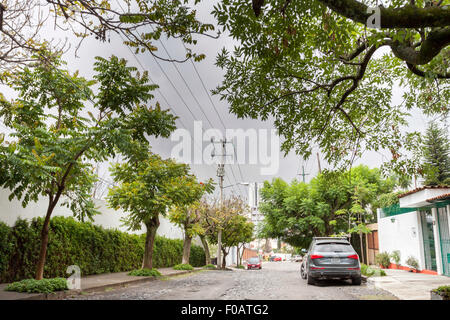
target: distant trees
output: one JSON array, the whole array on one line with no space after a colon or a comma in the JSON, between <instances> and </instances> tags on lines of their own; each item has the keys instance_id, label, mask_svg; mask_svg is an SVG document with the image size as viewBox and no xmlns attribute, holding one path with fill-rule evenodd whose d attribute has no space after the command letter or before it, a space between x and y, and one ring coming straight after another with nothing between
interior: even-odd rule
<instances>
[{"instance_id":1,"label":"distant trees","mask_svg":"<svg viewBox=\"0 0 450 320\"><path fill-rule=\"evenodd\" d=\"M225 268L225 258L229 253L230 247L241 245L244 242L248 242L252 241L253 231L253 224L247 221L247 218L243 215L247 210L247 206L241 198L234 196L232 196L224 199L221 205L217 199L208 202L207 200L202 201L202 224L205 232L201 239L206 251L208 251L207 257L209 254L209 250L207 240L212 243L217 244L219 232L222 232L221 238L222 244L222 252L223 256L222 265L217 267Z\"/></svg>"},{"instance_id":2,"label":"distant trees","mask_svg":"<svg viewBox=\"0 0 450 320\"><path fill-rule=\"evenodd\" d=\"M423 158L425 185L429 185L450 184L450 142L448 136L448 132L445 128L441 128L434 122L429 122L422 147L424 158Z\"/></svg>"},{"instance_id":3,"label":"distant trees","mask_svg":"<svg viewBox=\"0 0 450 320\"><path fill-rule=\"evenodd\" d=\"M259 236L263 238L276 238L298 247L307 247L313 236L328 236L341 233L364 232L364 223L373 221L374 217L371 213L370 206L376 200L378 195L387 193L393 190L395 183L394 179L383 179L378 169L371 169L362 165L345 172L334 172L326 171L316 177L308 184L296 181L289 184L280 179L275 179L271 182L266 181L261 191L262 202L259 209L264 215L263 226Z\"/></svg>"}]
</instances>

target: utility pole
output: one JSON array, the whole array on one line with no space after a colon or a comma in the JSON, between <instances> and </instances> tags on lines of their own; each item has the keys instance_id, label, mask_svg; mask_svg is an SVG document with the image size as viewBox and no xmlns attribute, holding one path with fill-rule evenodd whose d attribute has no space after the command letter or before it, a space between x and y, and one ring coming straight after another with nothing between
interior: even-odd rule
<instances>
[{"instance_id":1,"label":"utility pole","mask_svg":"<svg viewBox=\"0 0 450 320\"><path fill-rule=\"evenodd\" d=\"M224 187L223 185L225 173L225 157L230 155L226 155L226 144L232 142L225 140L227 139L222 139L216 142L214 140L214 138L211 138L211 143L218 143L222 146L222 154L218 155L221 159L217 169L217 177L219 178L220 198L220 207L222 210L223 204L223 198L224 196L223 191ZM221 255L222 247L222 227L223 226L219 225L218 236L217 260L217 267L221 269L222 263L222 253ZM214 157L217 155L213 152L211 156Z\"/></svg>"},{"instance_id":2,"label":"utility pole","mask_svg":"<svg viewBox=\"0 0 450 320\"><path fill-rule=\"evenodd\" d=\"M302 173L301 173L297 175L301 175L303 179L304 184L305 182L305 176L308 175L309 175L309 173L305 173L304 168L304 166L302 166Z\"/></svg>"}]
</instances>

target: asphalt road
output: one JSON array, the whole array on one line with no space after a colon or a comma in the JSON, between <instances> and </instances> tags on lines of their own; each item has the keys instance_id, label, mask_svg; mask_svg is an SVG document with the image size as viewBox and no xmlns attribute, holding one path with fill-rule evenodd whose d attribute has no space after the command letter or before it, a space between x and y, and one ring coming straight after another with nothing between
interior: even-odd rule
<instances>
[{"instance_id":1,"label":"asphalt road","mask_svg":"<svg viewBox=\"0 0 450 320\"><path fill-rule=\"evenodd\" d=\"M235 269L228 271L207 270L174 277L116 289L107 289L103 292L83 294L69 298L73 299L106 300L110 299L153 300L181 300L185 299L196 300L254 300L351 300L375 300L396 299L393 295L383 290L376 288L371 283L364 283L360 286L353 286L350 281L325 281L315 285L307 285L306 280L301 279L299 271L300 263L282 261L284 262L264 262L261 270L249 270Z\"/></svg>"}]
</instances>

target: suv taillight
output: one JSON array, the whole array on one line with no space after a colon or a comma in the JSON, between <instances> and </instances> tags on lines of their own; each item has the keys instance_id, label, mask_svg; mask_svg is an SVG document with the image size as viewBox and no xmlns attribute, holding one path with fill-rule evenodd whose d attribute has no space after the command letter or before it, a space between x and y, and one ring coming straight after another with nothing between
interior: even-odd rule
<instances>
[{"instance_id":1,"label":"suv taillight","mask_svg":"<svg viewBox=\"0 0 450 320\"><path fill-rule=\"evenodd\" d=\"M357 254L352 255L348 256L348 258L353 259L359 260L359 258Z\"/></svg>"},{"instance_id":2,"label":"suv taillight","mask_svg":"<svg viewBox=\"0 0 450 320\"><path fill-rule=\"evenodd\" d=\"M323 258L323 256L321 255L312 255L310 256L312 260L313 259Z\"/></svg>"}]
</instances>

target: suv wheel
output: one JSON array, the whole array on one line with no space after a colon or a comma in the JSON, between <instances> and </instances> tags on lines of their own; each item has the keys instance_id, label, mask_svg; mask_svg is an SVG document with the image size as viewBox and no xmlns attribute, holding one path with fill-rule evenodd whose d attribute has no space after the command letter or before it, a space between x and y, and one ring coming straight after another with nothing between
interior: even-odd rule
<instances>
[{"instance_id":1,"label":"suv wheel","mask_svg":"<svg viewBox=\"0 0 450 320\"><path fill-rule=\"evenodd\" d=\"M304 264L301 265L301 269L300 271L301 277L302 279L306 279L307 277L305 270Z\"/></svg>"},{"instance_id":2,"label":"suv wheel","mask_svg":"<svg viewBox=\"0 0 450 320\"><path fill-rule=\"evenodd\" d=\"M308 275L307 278L307 284L310 285L315 285L316 283L315 279Z\"/></svg>"},{"instance_id":3,"label":"suv wheel","mask_svg":"<svg viewBox=\"0 0 450 320\"><path fill-rule=\"evenodd\" d=\"M361 278L360 276L358 277L352 278L352 284L355 285L361 285Z\"/></svg>"}]
</instances>

